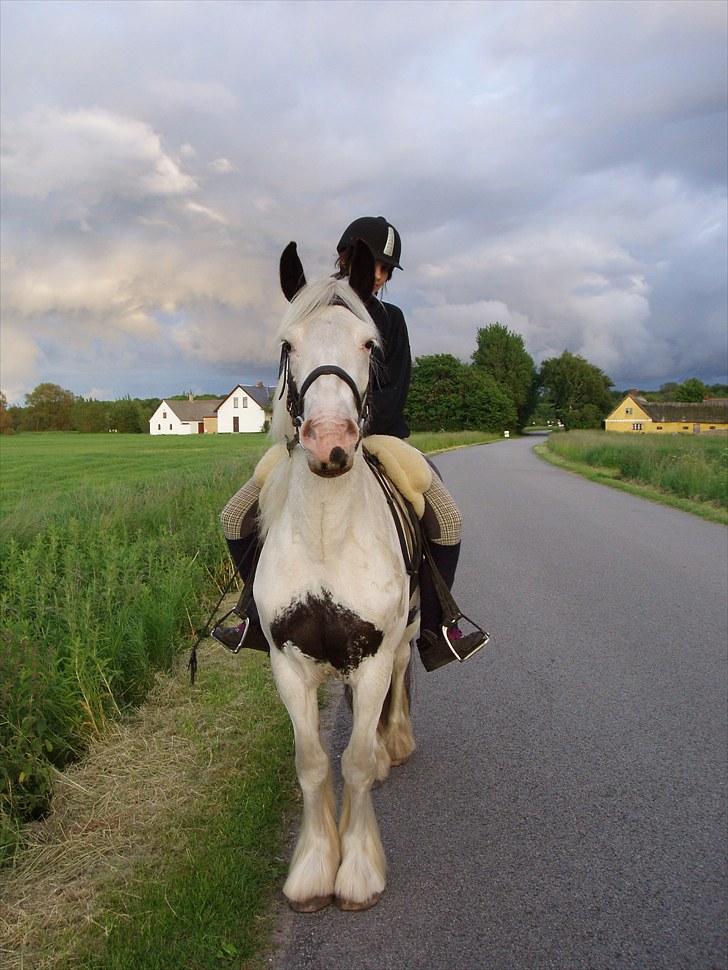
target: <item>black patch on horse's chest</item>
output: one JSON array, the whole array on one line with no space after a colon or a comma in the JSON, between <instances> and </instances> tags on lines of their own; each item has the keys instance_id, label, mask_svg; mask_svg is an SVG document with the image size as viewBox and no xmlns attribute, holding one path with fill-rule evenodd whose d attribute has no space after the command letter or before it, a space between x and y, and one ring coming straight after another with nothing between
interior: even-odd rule
<instances>
[{"instance_id":1,"label":"black patch on horse's chest","mask_svg":"<svg viewBox=\"0 0 728 970\"><path fill-rule=\"evenodd\" d=\"M307 594L307 598L294 602L271 622L271 631L275 645L280 649L289 641L293 643L306 655L319 662L328 662L339 672L348 673L357 667L364 658L375 654L383 640L383 633L371 623L364 620L354 612L334 602L329 591L323 590L320 595Z\"/></svg>"}]
</instances>

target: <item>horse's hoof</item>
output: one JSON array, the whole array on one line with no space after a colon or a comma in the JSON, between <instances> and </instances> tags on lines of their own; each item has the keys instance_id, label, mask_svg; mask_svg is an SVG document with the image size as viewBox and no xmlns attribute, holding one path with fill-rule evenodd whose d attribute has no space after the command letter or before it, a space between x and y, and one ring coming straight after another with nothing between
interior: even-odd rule
<instances>
[{"instance_id":1,"label":"horse's hoof","mask_svg":"<svg viewBox=\"0 0 728 970\"><path fill-rule=\"evenodd\" d=\"M412 755L407 755L403 757L398 759L392 759L391 763L392 767L399 767L405 765L410 759Z\"/></svg>"},{"instance_id":2,"label":"horse's hoof","mask_svg":"<svg viewBox=\"0 0 728 970\"><path fill-rule=\"evenodd\" d=\"M357 902L343 899L339 897L336 898L336 905L340 911L351 912L356 912L368 910L375 906L381 898L382 893L377 893L364 902Z\"/></svg>"},{"instance_id":3,"label":"horse's hoof","mask_svg":"<svg viewBox=\"0 0 728 970\"><path fill-rule=\"evenodd\" d=\"M315 913L327 907L335 899L331 894L312 897L308 900L302 901L287 899L289 905L292 910L299 913Z\"/></svg>"}]
</instances>

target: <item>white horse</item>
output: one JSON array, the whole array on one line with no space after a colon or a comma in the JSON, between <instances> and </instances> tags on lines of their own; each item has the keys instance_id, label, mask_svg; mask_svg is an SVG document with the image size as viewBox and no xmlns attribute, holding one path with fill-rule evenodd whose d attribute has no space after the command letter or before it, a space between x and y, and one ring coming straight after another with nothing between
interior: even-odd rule
<instances>
[{"instance_id":1,"label":"white horse","mask_svg":"<svg viewBox=\"0 0 728 970\"><path fill-rule=\"evenodd\" d=\"M283 364L272 422L273 437L288 444L289 455L269 473L260 498L264 542L254 582L254 593L264 632L271 646L271 663L277 689L291 717L295 738L297 775L303 796L303 819L283 892L294 910L313 913L334 900L344 910L362 910L374 905L385 888L386 863L370 793L373 781L386 778L391 764L402 764L415 748L405 681L416 624L408 625L409 583L392 517L380 487L366 463L360 447L374 347L379 334L362 301L372 294L374 265L365 245L356 246L349 281L330 279L307 286L294 243L281 256L281 283L291 303L280 328ZM344 794L338 829L329 758L320 741L317 687L333 675L352 687L354 728L342 759Z\"/></svg>"}]
</instances>

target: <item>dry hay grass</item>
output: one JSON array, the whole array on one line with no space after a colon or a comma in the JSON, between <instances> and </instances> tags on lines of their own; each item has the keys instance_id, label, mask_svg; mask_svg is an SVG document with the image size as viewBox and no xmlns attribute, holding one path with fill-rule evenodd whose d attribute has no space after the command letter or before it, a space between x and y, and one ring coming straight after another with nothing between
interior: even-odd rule
<instances>
[{"instance_id":1,"label":"dry hay grass","mask_svg":"<svg viewBox=\"0 0 728 970\"><path fill-rule=\"evenodd\" d=\"M13 867L0 875L0 962L5 970L48 970L70 960L78 929L92 923L99 925L96 904L100 892L110 889L133 893L135 865L162 862L169 839L163 837L215 782L217 774L229 769L219 750L233 744L240 754L239 719L243 696L211 714L205 691L205 675L218 671L235 680L236 659L209 641L200 647L202 690L192 690L183 664L173 676L159 676L143 708L129 722L112 725L104 737L94 742L84 762L56 775L51 814L44 820L29 826ZM185 736L180 724L195 725Z\"/></svg>"}]
</instances>

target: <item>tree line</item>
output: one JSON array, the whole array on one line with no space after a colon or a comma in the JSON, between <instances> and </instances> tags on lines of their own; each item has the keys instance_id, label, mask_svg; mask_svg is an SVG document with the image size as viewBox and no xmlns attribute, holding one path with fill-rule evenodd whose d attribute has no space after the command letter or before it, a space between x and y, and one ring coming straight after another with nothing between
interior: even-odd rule
<instances>
[{"instance_id":1,"label":"tree line","mask_svg":"<svg viewBox=\"0 0 728 970\"><path fill-rule=\"evenodd\" d=\"M682 382L667 382L662 384L658 390L644 391L639 391L639 395L652 402L702 402L706 397L723 398L728 398L728 384L717 384L707 385L697 378L689 378ZM620 392L620 398L627 392Z\"/></svg>"},{"instance_id":2,"label":"tree line","mask_svg":"<svg viewBox=\"0 0 728 970\"><path fill-rule=\"evenodd\" d=\"M149 419L161 402L159 398L142 399L127 397L112 401L101 401L76 395L72 392L50 382L42 382L25 396L25 406L7 406L6 396L0 392L0 433L7 433L29 431L53 431L142 433L147 432Z\"/></svg>"},{"instance_id":3,"label":"tree line","mask_svg":"<svg viewBox=\"0 0 728 970\"><path fill-rule=\"evenodd\" d=\"M626 392L613 389L613 382L605 373L582 357L565 350L559 357L548 358L537 368L525 348L523 337L497 322L477 330L476 347L468 364L447 353L416 358L405 414L413 431L453 431L470 429L492 431L519 430L535 422L542 425L560 423L566 428L597 428ZM158 398L143 399L127 397L113 401L101 401L76 395L54 383L43 382L25 396L25 406L7 406L5 395L0 392L0 434L16 431L52 431L147 433L149 419L162 401ZM728 397L728 384L707 385L695 377L680 383L666 382L656 391L639 391L649 401L702 401L705 396ZM187 392L166 399L187 400ZM225 397L214 393L197 397Z\"/></svg>"}]
</instances>

